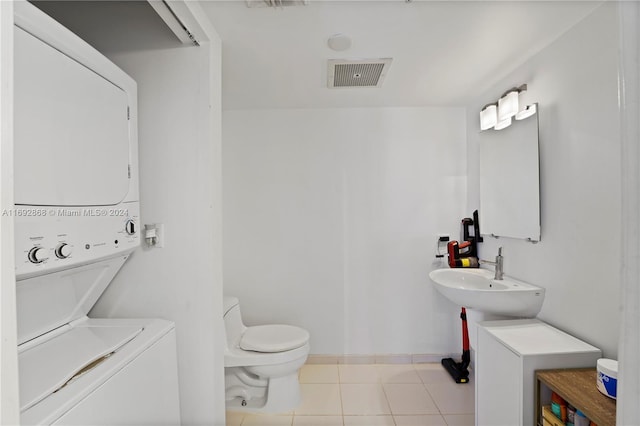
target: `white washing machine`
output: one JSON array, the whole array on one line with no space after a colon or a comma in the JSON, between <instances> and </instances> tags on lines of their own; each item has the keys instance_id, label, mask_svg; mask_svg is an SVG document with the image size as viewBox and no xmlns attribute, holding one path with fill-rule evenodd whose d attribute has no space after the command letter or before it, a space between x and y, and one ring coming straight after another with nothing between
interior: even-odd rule
<instances>
[{"instance_id":1,"label":"white washing machine","mask_svg":"<svg viewBox=\"0 0 640 426\"><path fill-rule=\"evenodd\" d=\"M140 246L137 144L137 87L133 80L97 51L35 7L25 1L15 3L15 124L15 209L7 214L15 215L18 338L21 421L22 425L176 425L180 423L175 329L172 322L159 319L89 319L87 314L130 255Z\"/></svg>"}]
</instances>

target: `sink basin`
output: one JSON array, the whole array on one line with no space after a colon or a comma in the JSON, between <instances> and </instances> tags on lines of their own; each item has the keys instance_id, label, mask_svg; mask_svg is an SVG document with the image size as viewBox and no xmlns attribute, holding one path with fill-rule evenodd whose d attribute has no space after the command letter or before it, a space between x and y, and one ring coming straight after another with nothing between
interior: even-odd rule
<instances>
[{"instance_id":1,"label":"sink basin","mask_svg":"<svg viewBox=\"0 0 640 426\"><path fill-rule=\"evenodd\" d=\"M545 289L505 276L503 280L495 280L493 271L482 269L471 269L455 268L453 269L440 269L432 271L429 276L434 283L437 290L451 301L460 306L484 312L526 318L533 318L540 312L544 299Z\"/></svg>"}]
</instances>

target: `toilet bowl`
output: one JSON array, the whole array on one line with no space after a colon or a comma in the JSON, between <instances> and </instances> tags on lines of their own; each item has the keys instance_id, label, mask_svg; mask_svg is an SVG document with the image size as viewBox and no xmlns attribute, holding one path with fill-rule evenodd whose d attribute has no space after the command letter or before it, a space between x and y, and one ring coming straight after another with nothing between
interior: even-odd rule
<instances>
[{"instance_id":1,"label":"toilet bowl","mask_svg":"<svg viewBox=\"0 0 640 426\"><path fill-rule=\"evenodd\" d=\"M226 406L228 410L252 412L273 413L289 411L295 408L300 402L300 389L298 379L298 371L304 364L309 353L309 333L304 329L288 325L263 325L251 327L245 326L242 320L238 299L234 297L224 297L224 318L226 337L225 360L225 388Z\"/></svg>"}]
</instances>

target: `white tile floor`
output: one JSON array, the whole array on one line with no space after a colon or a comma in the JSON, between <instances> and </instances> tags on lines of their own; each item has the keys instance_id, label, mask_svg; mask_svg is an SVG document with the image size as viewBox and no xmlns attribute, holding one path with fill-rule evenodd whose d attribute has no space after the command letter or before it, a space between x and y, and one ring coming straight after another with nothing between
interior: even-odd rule
<instances>
[{"instance_id":1,"label":"white tile floor","mask_svg":"<svg viewBox=\"0 0 640 426\"><path fill-rule=\"evenodd\" d=\"M227 426L397 426L470 426L474 424L474 383L456 384L440 364L364 365L325 365L312 364L303 366L300 372L302 402L293 412L274 415L258 415L227 412Z\"/></svg>"}]
</instances>

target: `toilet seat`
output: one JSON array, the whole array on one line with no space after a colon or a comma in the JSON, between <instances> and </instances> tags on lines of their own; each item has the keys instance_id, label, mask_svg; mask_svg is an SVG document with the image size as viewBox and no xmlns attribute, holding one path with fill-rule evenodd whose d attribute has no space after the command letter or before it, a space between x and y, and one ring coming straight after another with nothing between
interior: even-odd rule
<instances>
[{"instance_id":1,"label":"toilet seat","mask_svg":"<svg viewBox=\"0 0 640 426\"><path fill-rule=\"evenodd\" d=\"M299 348L307 344L309 337L309 333L305 330L298 327L287 325L262 325L260 326L248 327L242 336L239 343L240 348L244 350L265 353L270 353L283 352Z\"/></svg>"}]
</instances>

